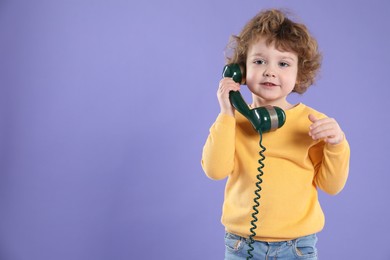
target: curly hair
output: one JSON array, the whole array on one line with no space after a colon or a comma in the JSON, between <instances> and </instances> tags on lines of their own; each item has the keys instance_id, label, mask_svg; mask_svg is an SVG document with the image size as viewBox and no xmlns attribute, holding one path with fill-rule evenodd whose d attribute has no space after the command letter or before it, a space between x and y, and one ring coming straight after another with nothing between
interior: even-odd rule
<instances>
[{"instance_id":1,"label":"curly hair","mask_svg":"<svg viewBox=\"0 0 390 260\"><path fill-rule=\"evenodd\" d=\"M245 68L246 61L249 47L261 37L266 38L266 45L274 44L277 49L283 51L290 51L296 53L298 57L298 72L296 84L292 92L303 94L314 82L321 65L322 57L319 51L317 41L310 35L306 26L295 22L289 19L283 11L276 9L271 9L260 12L247 23L242 30L239 35L233 35L227 47L231 52L232 55L226 57L228 63L236 63ZM245 71L242 73L245 75Z\"/></svg>"}]
</instances>

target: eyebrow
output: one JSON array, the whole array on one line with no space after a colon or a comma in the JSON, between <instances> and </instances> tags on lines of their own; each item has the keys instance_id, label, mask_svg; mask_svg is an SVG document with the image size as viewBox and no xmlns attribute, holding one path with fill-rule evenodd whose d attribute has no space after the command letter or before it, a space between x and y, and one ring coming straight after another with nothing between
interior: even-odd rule
<instances>
[{"instance_id":1,"label":"eyebrow","mask_svg":"<svg viewBox=\"0 0 390 260\"><path fill-rule=\"evenodd\" d=\"M283 60L284 59L288 59L292 61L293 61L297 60L293 57L286 55L288 56L284 55L279 56L277 57ZM254 57L259 56L261 57L266 56L261 53L255 53L250 56L252 57Z\"/></svg>"},{"instance_id":2,"label":"eyebrow","mask_svg":"<svg viewBox=\"0 0 390 260\"><path fill-rule=\"evenodd\" d=\"M281 56L281 59L288 59L293 61L297 60L296 59L290 56Z\"/></svg>"}]
</instances>

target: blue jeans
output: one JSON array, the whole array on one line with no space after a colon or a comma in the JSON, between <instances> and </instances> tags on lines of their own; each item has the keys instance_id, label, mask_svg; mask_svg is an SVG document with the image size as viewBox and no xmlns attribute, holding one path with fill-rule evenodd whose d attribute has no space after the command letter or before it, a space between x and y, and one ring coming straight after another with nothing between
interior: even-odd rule
<instances>
[{"instance_id":1,"label":"blue jeans","mask_svg":"<svg viewBox=\"0 0 390 260\"><path fill-rule=\"evenodd\" d=\"M255 251L251 251L254 260L291 260L296 259L317 260L317 251L316 246L317 238L316 234L313 234L292 240L279 242L269 242L255 241L252 245ZM230 233L225 233L225 260L243 260L247 259L249 246L248 245L249 239L244 238Z\"/></svg>"}]
</instances>

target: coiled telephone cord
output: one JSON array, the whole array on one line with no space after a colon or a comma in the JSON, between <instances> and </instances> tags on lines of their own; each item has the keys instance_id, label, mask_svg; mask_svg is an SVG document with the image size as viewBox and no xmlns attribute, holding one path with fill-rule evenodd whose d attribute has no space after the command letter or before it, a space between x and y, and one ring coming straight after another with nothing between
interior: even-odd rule
<instances>
[{"instance_id":1,"label":"coiled telephone cord","mask_svg":"<svg viewBox=\"0 0 390 260\"><path fill-rule=\"evenodd\" d=\"M257 227L256 223L258 220L257 216L259 212L258 208L260 205L259 201L261 197L260 192L262 190L261 186L260 186L263 181L262 178L263 174L264 174L262 170L264 168L264 164L263 162L265 158L264 153L266 149L262 144L262 131L258 130L260 137L259 145L261 149L259 153L260 157L258 161L259 165L260 165L257 169L259 173L259 174L256 175L257 180L256 185L256 190L254 191L255 195L254 202L252 217L251 226L250 230L251 234L249 237L249 242L248 244L249 248L247 252L248 254L247 260L253 258L253 256L252 252L254 248L252 244L255 242L253 238L256 234L255 231Z\"/></svg>"}]
</instances>

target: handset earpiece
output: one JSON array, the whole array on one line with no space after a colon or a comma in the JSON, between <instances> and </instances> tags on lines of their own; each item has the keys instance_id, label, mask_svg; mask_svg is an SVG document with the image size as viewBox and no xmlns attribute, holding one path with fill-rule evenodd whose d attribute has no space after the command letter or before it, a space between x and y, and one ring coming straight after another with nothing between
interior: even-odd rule
<instances>
[{"instance_id":1,"label":"handset earpiece","mask_svg":"<svg viewBox=\"0 0 390 260\"><path fill-rule=\"evenodd\" d=\"M229 99L234 108L237 110L246 117L248 118L249 117L251 113L249 108L239 91L230 91L229 95ZM242 74L240 66L237 64L229 64L224 67L223 72L223 77L229 77L233 79L236 83L238 83L242 84L243 82L242 78Z\"/></svg>"},{"instance_id":2,"label":"handset earpiece","mask_svg":"<svg viewBox=\"0 0 390 260\"><path fill-rule=\"evenodd\" d=\"M240 92L238 91L231 91L229 94L229 99L233 107L243 115L249 120L256 131L269 132L277 129L284 125L286 118L285 112L281 108L274 106L267 106L250 109L244 100ZM223 72L223 77L230 77L236 82L242 84L243 81L242 74L239 64L229 64L224 67Z\"/></svg>"}]
</instances>

